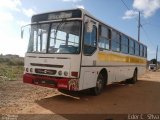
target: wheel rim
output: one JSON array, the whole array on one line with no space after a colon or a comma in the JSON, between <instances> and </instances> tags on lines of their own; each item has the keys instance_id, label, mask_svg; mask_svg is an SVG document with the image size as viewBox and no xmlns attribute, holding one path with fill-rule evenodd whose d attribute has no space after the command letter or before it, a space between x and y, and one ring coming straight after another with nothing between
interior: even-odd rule
<instances>
[{"instance_id":1,"label":"wheel rim","mask_svg":"<svg viewBox=\"0 0 160 120\"><path fill-rule=\"evenodd\" d=\"M99 93L102 91L103 87L103 81L102 76L98 78L96 85L96 92Z\"/></svg>"}]
</instances>

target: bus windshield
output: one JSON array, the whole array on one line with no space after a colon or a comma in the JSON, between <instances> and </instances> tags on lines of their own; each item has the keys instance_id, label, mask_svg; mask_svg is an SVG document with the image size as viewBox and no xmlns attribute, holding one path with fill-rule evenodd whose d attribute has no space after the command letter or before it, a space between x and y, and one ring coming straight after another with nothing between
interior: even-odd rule
<instances>
[{"instance_id":1,"label":"bus windshield","mask_svg":"<svg viewBox=\"0 0 160 120\"><path fill-rule=\"evenodd\" d=\"M79 21L64 21L60 22L49 23L33 25L31 27L31 32L29 44L27 53L40 53L59 54L78 54L80 51L80 38L81 22Z\"/></svg>"}]
</instances>

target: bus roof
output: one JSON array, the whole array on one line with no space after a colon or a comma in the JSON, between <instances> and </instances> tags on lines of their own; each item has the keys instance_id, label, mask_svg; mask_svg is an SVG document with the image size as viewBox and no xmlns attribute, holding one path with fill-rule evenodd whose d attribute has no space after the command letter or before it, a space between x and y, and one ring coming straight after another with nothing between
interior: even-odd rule
<instances>
[{"instance_id":1,"label":"bus roof","mask_svg":"<svg viewBox=\"0 0 160 120\"><path fill-rule=\"evenodd\" d=\"M108 24L107 24L104 22L98 19L87 11L87 10L81 8L77 8L75 9L67 9L54 11L46 12L33 15L32 18L35 16L40 15L48 14L51 13L62 12L69 11L80 10L82 13L82 18L84 14L85 15L86 15L94 19L104 25L108 26L108 27L112 29L110 30L114 30L122 34L127 36L129 38L145 46L146 48L147 46L142 43L138 41L132 37L123 32L122 32L119 30L115 28Z\"/></svg>"},{"instance_id":2,"label":"bus roof","mask_svg":"<svg viewBox=\"0 0 160 120\"><path fill-rule=\"evenodd\" d=\"M110 30L114 30L120 33L125 35L129 38L145 46L146 48L147 46L142 43L138 41L132 37L123 32L122 32L119 30L115 28L108 24L107 24L104 22L98 19L91 14L86 10L82 9L80 9L83 13L87 15L100 22L100 23L105 25L109 27L110 28L112 29Z\"/></svg>"}]
</instances>

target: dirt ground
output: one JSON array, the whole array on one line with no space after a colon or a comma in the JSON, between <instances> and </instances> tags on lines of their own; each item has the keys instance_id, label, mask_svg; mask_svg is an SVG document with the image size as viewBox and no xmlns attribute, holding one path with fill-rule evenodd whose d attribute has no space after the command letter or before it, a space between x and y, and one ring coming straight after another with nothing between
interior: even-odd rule
<instances>
[{"instance_id":1,"label":"dirt ground","mask_svg":"<svg viewBox=\"0 0 160 120\"><path fill-rule=\"evenodd\" d=\"M105 115L107 114L111 116L117 114L121 115L124 114L149 114L153 113L156 114L160 114L160 72L153 72L147 71L143 76L139 77L137 83L133 85L121 84L116 84L107 86L103 93L98 96L92 96L88 94L83 92L75 95L76 96L71 96L63 94L59 92L55 89L46 88L27 84L22 83L22 80L14 81L0 81L0 114L2 114L1 119L6 120L6 115L14 115L8 117L16 117L18 120L20 115L21 115L20 119L40 119L44 120L47 119L52 120L54 116L49 116L55 113L54 120L60 120L58 119L65 120L84 119L88 113L91 118L95 115ZM113 120L110 118L106 117L105 120ZM76 116L81 114L81 118ZM160 116L156 116L160 119L160 118Z\"/></svg>"}]
</instances>

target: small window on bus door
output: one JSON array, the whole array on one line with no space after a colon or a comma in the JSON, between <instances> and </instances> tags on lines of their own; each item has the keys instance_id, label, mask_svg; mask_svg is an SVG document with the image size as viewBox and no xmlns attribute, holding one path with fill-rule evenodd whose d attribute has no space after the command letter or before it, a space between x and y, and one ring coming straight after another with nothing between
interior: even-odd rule
<instances>
[{"instance_id":1,"label":"small window on bus door","mask_svg":"<svg viewBox=\"0 0 160 120\"><path fill-rule=\"evenodd\" d=\"M109 50L110 46L109 48L109 44L111 36L110 37L111 33L111 30L104 26L101 26L100 24L99 29L99 48L105 49Z\"/></svg>"},{"instance_id":2,"label":"small window on bus door","mask_svg":"<svg viewBox=\"0 0 160 120\"><path fill-rule=\"evenodd\" d=\"M97 28L94 24L93 27L93 28L92 32L87 32L87 26L86 25L88 24L85 24L85 28L83 29L85 29L84 34L84 40L83 53L86 55L90 55L94 53L97 47Z\"/></svg>"},{"instance_id":3,"label":"small window on bus door","mask_svg":"<svg viewBox=\"0 0 160 120\"><path fill-rule=\"evenodd\" d=\"M119 33L113 30L112 33L111 47L111 50L119 52L120 50L120 41L121 37Z\"/></svg>"}]
</instances>

